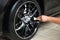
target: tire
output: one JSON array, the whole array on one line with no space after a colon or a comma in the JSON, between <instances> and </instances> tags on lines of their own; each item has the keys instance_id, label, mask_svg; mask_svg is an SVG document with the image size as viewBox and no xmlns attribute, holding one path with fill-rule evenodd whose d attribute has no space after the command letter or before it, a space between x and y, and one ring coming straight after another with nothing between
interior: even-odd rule
<instances>
[{"instance_id":1,"label":"tire","mask_svg":"<svg viewBox=\"0 0 60 40\"><path fill-rule=\"evenodd\" d=\"M11 11L10 10L9 21L8 22L9 25L8 24L9 32L5 33L5 34L8 38L10 38L11 40L28 40L31 39L35 34L37 31L40 23L39 21L35 21L33 20L33 17L38 17L39 15L41 15L40 8L38 4L35 0L19 0L15 2L15 4L12 6ZM35 7L34 10L32 11L32 13L30 13L31 12L32 8L30 9L30 11L28 11L28 9L25 9L26 5L29 5L33 7ZM31 20L31 23L34 23L32 24L32 27L30 23L30 20ZM22 24L24 24L24 26L21 26ZM20 23L16 26L17 23ZM22 10L22 8L25 10ZM38 10L35 12L35 10ZM34 11L36 14L34 14ZM29 28L30 28L30 31L29 31ZM20 12L22 10L22 12ZM25 13L25 11L27 12ZM18 12L20 12L19 14ZM25 4L27 4L25 5ZM27 16L27 15L29 15ZM28 25L26 26L26 25ZM28 29L26 30L26 29ZM30 4L29 4L30 3ZM27 8L28 8L28 7ZM27 11L26 10L27 10ZM28 13L29 12L29 13ZM27 14L28 13L28 14ZM34 15L33 14L34 14ZM33 16L32 15L33 15ZM31 27L31 28L30 27ZM20 29L21 28L21 29ZM28 30L28 31L27 31ZM31 33L30 33L31 32Z\"/></svg>"}]
</instances>

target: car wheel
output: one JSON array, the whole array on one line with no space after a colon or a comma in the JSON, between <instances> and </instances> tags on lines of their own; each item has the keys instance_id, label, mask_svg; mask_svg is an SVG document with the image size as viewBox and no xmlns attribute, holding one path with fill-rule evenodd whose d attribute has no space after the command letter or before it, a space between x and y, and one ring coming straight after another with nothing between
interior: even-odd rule
<instances>
[{"instance_id":1,"label":"car wheel","mask_svg":"<svg viewBox=\"0 0 60 40\"><path fill-rule=\"evenodd\" d=\"M33 20L34 17L39 17L37 16L41 15L40 8L38 4L35 0L19 0L17 1L16 1L12 8L10 12L9 19L9 23L8 21L9 27L8 25L9 29L9 32L6 34L8 38L10 38L12 40L26 40L30 39L34 36L38 29L40 22L38 21Z\"/></svg>"}]
</instances>

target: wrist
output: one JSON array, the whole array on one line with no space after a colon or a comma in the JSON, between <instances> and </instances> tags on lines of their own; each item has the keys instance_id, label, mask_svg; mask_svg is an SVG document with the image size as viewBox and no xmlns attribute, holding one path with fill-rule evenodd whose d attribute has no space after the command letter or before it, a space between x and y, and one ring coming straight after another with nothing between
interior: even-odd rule
<instances>
[{"instance_id":1,"label":"wrist","mask_svg":"<svg viewBox=\"0 0 60 40\"><path fill-rule=\"evenodd\" d=\"M47 22L50 22L52 19L52 17L48 16L47 18Z\"/></svg>"}]
</instances>

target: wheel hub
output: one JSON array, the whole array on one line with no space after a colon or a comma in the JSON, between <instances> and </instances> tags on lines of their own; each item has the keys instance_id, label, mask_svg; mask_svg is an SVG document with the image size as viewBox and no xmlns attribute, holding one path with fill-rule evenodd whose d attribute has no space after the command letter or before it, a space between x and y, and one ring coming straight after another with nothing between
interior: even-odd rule
<instances>
[{"instance_id":1,"label":"wheel hub","mask_svg":"<svg viewBox=\"0 0 60 40\"><path fill-rule=\"evenodd\" d=\"M22 21L26 23L28 23L29 22L31 18L28 16L26 16L22 18Z\"/></svg>"}]
</instances>

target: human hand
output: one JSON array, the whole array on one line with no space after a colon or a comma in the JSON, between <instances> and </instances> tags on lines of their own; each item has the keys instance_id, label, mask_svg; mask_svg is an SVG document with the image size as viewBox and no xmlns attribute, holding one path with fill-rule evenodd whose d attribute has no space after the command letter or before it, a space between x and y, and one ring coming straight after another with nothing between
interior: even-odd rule
<instances>
[{"instance_id":1,"label":"human hand","mask_svg":"<svg viewBox=\"0 0 60 40\"><path fill-rule=\"evenodd\" d=\"M50 17L43 15L41 16L40 16L34 19L37 20L38 20L42 22L48 22L48 18Z\"/></svg>"}]
</instances>

